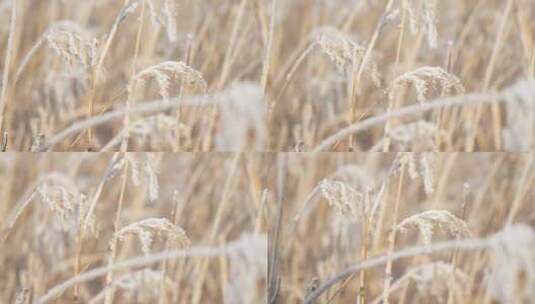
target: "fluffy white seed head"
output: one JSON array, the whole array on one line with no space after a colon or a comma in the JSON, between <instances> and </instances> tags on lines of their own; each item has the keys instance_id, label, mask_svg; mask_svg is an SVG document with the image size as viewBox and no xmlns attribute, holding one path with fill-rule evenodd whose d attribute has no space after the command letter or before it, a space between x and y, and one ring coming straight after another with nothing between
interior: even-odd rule
<instances>
[{"instance_id":1,"label":"fluffy white seed head","mask_svg":"<svg viewBox=\"0 0 535 304\"><path fill-rule=\"evenodd\" d=\"M504 147L507 151L519 152L521 151L526 152L535 150L535 80L521 80L516 83L504 91L504 98L508 101L506 105L506 112L505 127L502 132Z\"/></svg>"},{"instance_id":2,"label":"fluffy white seed head","mask_svg":"<svg viewBox=\"0 0 535 304\"><path fill-rule=\"evenodd\" d=\"M251 233L243 233L238 241L240 245L235 253L230 255L230 274L224 294L224 304L236 304L259 303L263 301L263 295L258 286L267 280L267 272L268 262L267 260L268 244L266 235Z\"/></svg>"},{"instance_id":3,"label":"fluffy white seed head","mask_svg":"<svg viewBox=\"0 0 535 304\"><path fill-rule=\"evenodd\" d=\"M266 117L266 108L265 97L262 89L258 84L247 82L234 84L228 89L219 94L214 97L219 101L220 117L218 131L216 135L216 145L218 151L261 150L264 145L266 139L267 133L265 121Z\"/></svg>"},{"instance_id":4,"label":"fluffy white seed head","mask_svg":"<svg viewBox=\"0 0 535 304\"><path fill-rule=\"evenodd\" d=\"M504 229L496 238L496 241L493 246L492 255L487 276L488 289L492 298L503 303L527 303L535 298L535 250L535 233L534 228L524 225L515 225Z\"/></svg>"}]
</instances>

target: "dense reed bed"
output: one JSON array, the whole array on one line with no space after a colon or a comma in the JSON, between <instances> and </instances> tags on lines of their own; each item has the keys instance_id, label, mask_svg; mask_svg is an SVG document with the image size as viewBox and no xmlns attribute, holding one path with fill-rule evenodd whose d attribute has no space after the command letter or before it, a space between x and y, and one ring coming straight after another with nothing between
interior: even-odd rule
<instances>
[{"instance_id":1,"label":"dense reed bed","mask_svg":"<svg viewBox=\"0 0 535 304\"><path fill-rule=\"evenodd\" d=\"M0 4L0 68L2 72L0 98L0 124L2 128L2 148L15 151L102 151L119 150L140 151L368 151L528 151L534 148L535 4L532 0L451 0L312 1L250 0L214 1L149 0L77 1L41 0L2 0Z\"/></svg>"},{"instance_id":2,"label":"dense reed bed","mask_svg":"<svg viewBox=\"0 0 535 304\"><path fill-rule=\"evenodd\" d=\"M268 174L262 156L231 154L208 154L108 153L90 154L72 153L50 154L9 153L0 156L1 196L0 231L0 303L261 303L265 298L265 285L267 273L267 238L264 208L272 198L262 187Z\"/></svg>"},{"instance_id":3,"label":"dense reed bed","mask_svg":"<svg viewBox=\"0 0 535 304\"><path fill-rule=\"evenodd\" d=\"M420 154L366 153L336 153L314 154L301 153L287 155L283 168L285 184L281 197L282 204L279 213L272 217L270 233L269 303L531 303L534 297L535 271L535 207L533 203L535 196L534 154L505 153L424 153Z\"/></svg>"}]
</instances>

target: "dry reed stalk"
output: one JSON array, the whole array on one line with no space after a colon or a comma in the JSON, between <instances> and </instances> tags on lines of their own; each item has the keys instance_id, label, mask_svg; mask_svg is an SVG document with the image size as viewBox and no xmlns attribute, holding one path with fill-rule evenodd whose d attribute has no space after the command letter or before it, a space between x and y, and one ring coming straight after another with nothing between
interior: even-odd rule
<instances>
[{"instance_id":1,"label":"dry reed stalk","mask_svg":"<svg viewBox=\"0 0 535 304\"><path fill-rule=\"evenodd\" d=\"M214 220L212 224L208 238L208 242L213 243L215 240L216 234L220 227L223 214L225 210L226 205L228 204L230 189L233 183L238 167L240 161L241 155L240 153L236 153L232 161L231 167L223 188L221 202L218 207ZM207 259L202 259L199 264L196 265L196 271L199 273L199 277L194 286L192 298L192 303L197 304L200 302L202 295L202 289L207 273L209 262Z\"/></svg>"},{"instance_id":2,"label":"dry reed stalk","mask_svg":"<svg viewBox=\"0 0 535 304\"><path fill-rule=\"evenodd\" d=\"M221 90L225 84L229 75L233 62L232 58L237 53L236 50L239 32L245 14L246 6L249 0L241 0L241 2L239 3L237 15L233 24L232 31L230 36L229 43L226 49L221 69L221 73L217 83L215 86L216 89ZM202 151L206 151L209 150L212 138L213 132L214 132L217 118L217 110L214 106L211 110L209 114L209 126L207 130L207 136L205 136L205 139L202 144Z\"/></svg>"},{"instance_id":3,"label":"dry reed stalk","mask_svg":"<svg viewBox=\"0 0 535 304\"><path fill-rule=\"evenodd\" d=\"M125 191L128 171L128 163L126 162L123 169L121 181L121 186L119 194L118 203L115 215L114 226L114 230L112 238L110 245L110 252L108 258L108 268L114 265L117 254L117 247L119 238L120 226L120 220L122 212ZM114 297L115 289L110 287L113 281L113 271L109 271L106 276L106 287L104 303L109 304L113 303ZM124 158L126 154L123 154L123 158Z\"/></svg>"},{"instance_id":4,"label":"dry reed stalk","mask_svg":"<svg viewBox=\"0 0 535 304\"><path fill-rule=\"evenodd\" d=\"M370 59L372 51L376 44L380 34L385 26L393 19L395 18L398 12L396 11L392 11L392 8L394 1L390 0L387 3L383 14L379 20L361 61L360 65L357 70L354 62L353 71L350 84L348 88L348 97L350 102L351 112L351 118L350 123L352 124L357 122L357 97L360 93L361 80L365 67ZM356 139L353 134L349 139L349 146L352 147L356 141Z\"/></svg>"},{"instance_id":5,"label":"dry reed stalk","mask_svg":"<svg viewBox=\"0 0 535 304\"><path fill-rule=\"evenodd\" d=\"M180 198L180 194L176 189L173 194L173 198L174 206L173 211L171 215L172 221L172 225L177 226L181 216L184 207L186 202L185 200ZM161 270L162 277L160 281L159 292L159 298L158 303L163 304L167 303L166 290L166 279L168 271L169 265L168 266L169 261L162 261ZM169 250L170 245L171 245L168 238L166 238L165 243L163 250Z\"/></svg>"},{"instance_id":6,"label":"dry reed stalk","mask_svg":"<svg viewBox=\"0 0 535 304\"><path fill-rule=\"evenodd\" d=\"M87 209L87 213L85 217L81 219L79 224L80 230L78 234L78 239L76 251L75 262L75 273L79 274L81 267L81 256L83 253L84 245L83 241L87 232L86 228L92 220L92 215L94 215L96 206L105 184L115 173L115 168L116 162L119 157L119 153L115 153L112 158L100 182L95 191L92 195L92 198ZM77 301L79 289L78 284L74 284L74 300Z\"/></svg>"},{"instance_id":7,"label":"dry reed stalk","mask_svg":"<svg viewBox=\"0 0 535 304\"><path fill-rule=\"evenodd\" d=\"M180 128L182 119L182 110L180 106L178 106L175 112L177 126L175 130L176 141L173 152L181 151L181 144L182 146L181 140L182 128ZM193 52L193 43L194 43L192 35L188 35L187 40L185 56L184 61L186 65L191 66L192 62ZM178 100L182 100L186 88L186 84L182 81L179 91Z\"/></svg>"},{"instance_id":8,"label":"dry reed stalk","mask_svg":"<svg viewBox=\"0 0 535 304\"><path fill-rule=\"evenodd\" d=\"M460 219L464 222L466 222L467 215L467 211L469 203L470 186L467 182L463 186L463 204ZM451 264L454 271L458 266L459 253L458 250L454 250L454 251L451 258ZM447 298L448 304L453 304L455 300L454 299L454 290L450 290L448 293ZM454 277L452 277L450 281L450 285L453 286L456 282Z\"/></svg>"},{"instance_id":9,"label":"dry reed stalk","mask_svg":"<svg viewBox=\"0 0 535 304\"><path fill-rule=\"evenodd\" d=\"M482 90L487 91L490 87L492 78L495 68L498 56L502 48L508 33L506 29L513 6L514 2L513 0L508 0L506 3L501 17L499 26L491 56L483 80ZM466 144L466 151L471 153L474 149L477 131L479 128L479 124L483 111L482 106L477 106L474 111L469 113L468 122L473 130L467 137ZM494 137L495 141L495 147L499 150L501 145L500 138L501 127L499 107L496 105L492 107Z\"/></svg>"},{"instance_id":10,"label":"dry reed stalk","mask_svg":"<svg viewBox=\"0 0 535 304\"><path fill-rule=\"evenodd\" d=\"M389 245L387 253L388 255L392 255L395 249L396 235L396 228L398 219L399 209L401 198L401 194L403 183L403 179L405 172L405 167L406 163L402 161L401 165L399 179L395 201L394 206L392 222L392 226L388 242ZM385 275L383 289L383 300L385 304L389 303L390 288L392 280L392 261L387 261L385 268Z\"/></svg>"},{"instance_id":11,"label":"dry reed stalk","mask_svg":"<svg viewBox=\"0 0 535 304\"><path fill-rule=\"evenodd\" d=\"M532 181L535 177L532 173L530 177L530 172L534 172L532 171L535 161L535 154L531 153L526 161L526 165L525 165L521 175L516 193L509 212L507 216L506 225L511 225L513 222L517 214L520 210L522 202L522 200L528 191L529 185L533 185Z\"/></svg>"},{"instance_id":12,"label":"dry reed stalk","mask_svg":"<svg viewBox=\"0 0 535 304\"><path fill-rule=\"evenodd\" d=\"M17 4L21 1L13 0L11 4L11 14L9 30L8 42L5 60L4 65L4 69L2 75L2 88L0 92L0 129L3 129L4 112L8 101L8 97L9 75L10 71L14 45L14 41L16 33L17 13Z\"/></svg>"},{"instance_id":13,"label":"dry reed stalk","mask_svg":"<svg viewBox=\"0 0 535 304\"><path fill-rule=\"evenodd\" d=\"M275 29L275 22L277 6L277 0L272 0L271 12L269 30L268 35L268 39L266 49L263 66L261 80L260 82L264 93L267 93L267 89L270 71L270 65L272 60L273 44L274 35Z\"/></svg>"},{"instance_id":14,"label":"dry reed stalk","mask_svg":"<svg viewBox=\"0 0 535 304\"><path fill-rule=\"evenodd\" d=\"M402 11L401 16L399 33L397 45L395 61L393 71L393 78L395 79L398 75L399 64L401 55L401 51L403 43L405 32L405 27L407 15L407 0L401 0L401 5ZM383 152L389 152L390 138L385 137L383 144ZM385 124L384 130L385 134L390 131L391 128L389 119ZM391 111L394 107L395 100L390 99L387 111Z\"/></svg>"},{"instance_id":15,"label":"dry reed stalk","mask_svg":"<svg viewBox=\"0 0 535 304\"><path fill-rule=\"evenodd\" d=\"M91 74L91 86L87 96L87 100L88 108L87 117L90 118L93 116L93 112L97 85L100 81L102 77L101 72L104 60L111 46L113 40L117 32L119 26L125 19L127 17L134 12L138 5L140 0L125 0L123 5L114 22L109 32L106 40L96 62ZM87 139L90 144L93 140L91 127L87 131Z\"/></svg>"},{"instance_id":16,"label":"dry reed stalk","mask_svg":"<svg viewBox=\"0 0 535 304\"><path fill-rule=\"evenodd\" d=\"M132 105L135 92L137 87L136 76L137 72L136 67L137 62L141 44L141 36L144 23L145 11L145 1L143 1L141 11L138 29L136 37L136 42L134 51L134 55L132 67L131 84L128 89L128 96L126 102L126 110L128 111ZM128 143L130 123L130 113L126 113L124 120L124 129L126 133L121 143L121 152L126 152L128 148Z\"/></svg>"}]
</instances>

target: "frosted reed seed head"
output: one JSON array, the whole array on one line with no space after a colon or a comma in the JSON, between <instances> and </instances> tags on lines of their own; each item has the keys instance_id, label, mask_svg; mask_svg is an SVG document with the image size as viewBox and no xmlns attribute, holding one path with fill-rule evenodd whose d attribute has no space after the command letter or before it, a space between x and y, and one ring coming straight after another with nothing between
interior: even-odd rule
<instances>
[{"instance_id":1,"label":"frosted reed seed head","mask_svg":"<svg viewBox=\"0 0 535 304\"><path fill-rule=\"evenodd\" d=\"M489 292L493 299L497 300L503 303L526 303L535 298L535 256L535 232L533 227L522 225L516 225L507 227L497 235L494 243L492 247L492 258L490 262L490 267L486 278Z\"/></svg>"},{"instance_id":2,"label":"frosted reed seed head","mask_svg":"<svg viewBox=\"0 0 535 304\"><path fill-rule=\"evenodd\" d=\"M138 155L134 154L127 154L125 157L125 161L127 161L131 170L131 175L133 183L138 186L143 183L146 184L148 192L148 197L150 202L154 202L159 196L159 185L158 180L159 168L163 155L160 153L143 153Z\"/></svg>"},{"instance_id":3,"label":"frosted reed seed head","mask_svg":"<svg viewBox=\"0 0 535 304\"><path fill-rule=\"evenodd\" d=\"M323 197L327 199L329 205L337 210L339 214L354 222L364 218L364 216L368 209L368 206L365 206L365 201L362 193L358 192L345 183L332 180L324 180L320 183L319 187Z\"/></svg>"},{"instance_id":4,"label":"frosted reed seed head","mask_svg":"<svg viewBox=\"0 0 535 304\"><path fill-rule=\"evenodd\" d=\"M15 304L27 304L29 303L30 295L30 291L28 288L24 288L18 292L15 298Z\"/></svg>"},{"instance_id":5,"label":"frosted reed seed head","mask_svg":"<svg viewBox=\"0 0 535 304\"><path fill-rule=\"evenodd\" d=\"M77 116L77 113L84 102L83 99L86 93L90 83L88 67L77 64L67 69L52 69L44 75L36 90L32 95L32 100L38 107L37 115L42 125L47 121L52 125L62 122L66 122ZM33 128L34 135L42 134L48 134L52 130L48 130L43 126Z\"/></svg>"},{"instance_id":6,"label":"frosted reed seed head","mask_svg":"<svg viewBox=\"0 0 535 304\"><path fill-rule=\"evenodd\" d=\"M36 135L35 135L32 140L32 143L30 148L30 152L36 152L41 151L41 149L45 141L45 135L41 133Z\"/></svg>"},{"instance_id":7,"label":"frosted reed seed head","mask_svg":"<svg viewBox=\"0 0 535 304\"><path fill-rule=\"evenodd\" d=\"M167 240L171 242L180 248L188 247L190 244L190 239L182 228L172 223L168 220L164 218L148 218L128 225L122 228L116 233L116 237L120 240L122 240L128 235L132 234L137 236L142 246L143 253L148 254L152 245L153 241L155 237L161 237L165 236Z\"/></svg>"},{"instance_id":8,"label":"frosted reed seed head","mask_svg":"<svg viewBox=\"0 0 535 304\"><path fill-rule=\"evenodd\" d=\"M158 25L162 26L165 30L168 40L172 42L175 42L177 38L177 23L176 18L177 12L176 1L172 0L146 0L146 3L149 8L151 19L153 25Z\"/></svg>"},{"instance_id":9,"label":"frosted reed seed head","mask_svg":"<svg viewBox=\"0 0 535 304\"><path fill-rule=\"evenodd\" d=\"M412 34L416 34L421 31L425 32L427 37L427 41L430 47L435 48L437 47L438 36L437 31L437 8L438 0L408 0L405 7L400 0L399 2L401 9L405 10L409 17L409 23Z\"/></svg>"},{"instance_id":10,"label":"frosted reed seed head","mask_svg":"<svg viewBox=\"0 0 535 304\"><path fill-rule=\"evenodd\" d=\"M44 183L38 186L36 190L36 193L39 198L58 219L65 231L70 230L77 230L79 224L83 223L82 219L88 217L87 226L82 228L88 231L95 231L95 221L94 214L87 214L89 211L89 202L84 194L72 192L61 186Z\"/></svg>"},{"instance_id":11,"label":"frosted reed seed head","mask_svg":"<svg viewBox=\"0 0 535 304\"><path fill-rule=\"evenodd\" d=\"M267 272L268 262L266 252L268 252L268 244L266 235L253 233L243 233L238 241L238 247L236 251L229 256L230 262L230 268L228 281L224 293L224 304L239 304L258 303L263 301L264 295L258 287L261 284L267 280Z\"/></svg>"},{"instance_id":12,"label":"frosted reed seed head","mask_svg":"<svg viewBox=\"0 0 535 304\"><path fill-rule=\"evenodd\" d=\"M312 37L314 37L314 43L318 46L322 53L326 54L329 58L336 66L339 72L346 75L352 72L354 62L357 66L361 64L366 52L366 48L363 46L355 42L347 35L333 27L323 27L313 32ZM377 68L377 64L372 60L368 60L367 66L364 69L370 76L375 85L380 86L380 76Z\"/></svg>"},{"instance_id":13,"label":"frosted reed seed head","mask_svg":"<svg viewBox=\"0 0 535 304\"><path fill-rule=\"evenodd\" d=\"M105 174L105 181L111 181L114 177L118 175L118 174L124 167L124 166L127 162L127 158L125 157L118 157L117 159L113 160L112 161L109 165Z\"/></svg>"},{"instance_id":14,"label":"frosted reed seed head","mask_svg":"<svg viewBox=\"0 0 535 304\"><path fill-rule=\"evenodd\" d=\"M152 66L145 69L140 72L134 77L134 81L140 81L142 82L149 78L154 78L158 84L160 90L159 93L164 98L169 98L169 91L172 79L175 79L187 87L192 88L204 93L207 88L207 84L200 72L194 69L183 62L167 61ZM129 87L129 91L131 89L132 82Z\"/></svg>"},{"instance_id":15,"label":"frosted reed seed head","mask_svg":"<svg viewBox=\"0 0 535 304\"><path fill-rule=\"evenodd\" d=\"M417 153L413 152L400 152L397 153L392 166L392 173L397 173L403 165L406 167L409 174L412 179L415 179L419 177L423 179L424 189L428 195L434 192L434 171L435 154L432 152Z\"/></svg>"},{"instance_id":16,"label":"frosted reed seed head","mask_svg":"<svg viewBox=\"0 0 535 304\"><path fill-rule=\"evenodd\" d=\"M253 145L253 150L262 150L267 136L266 121L266 106L265 97L262 89L258 84L249 82L234 83L231 87L221 93L216 94L214 98L218 99L220 114L219 127L216 136L216 145L218 151L241 151Z\"/></svg>"},{"instance_id":17,"label":"frosted reed seed head","mask_svg":"<svg viewBox=\"0 0 535 304\"><path fill-rule=\"evenodd\" d=\"M131 14L136 10L142 0L132 0L134 1L129 1L125 3L125 4L121 9L121 10L118 14L115 25L119 24L123 21Z\"/></svg>"},{"instance_id":18,"label":"frosted reed seed head","mask_svg":"<svg viewBox=\"0 0 535 304\"><path fill-rule=\"evenodd\" d=\"M63 59L70 65L77 63L82 65L83 67L88 68L96 64L97 56L98 40L91 38L91 35L84 29L72 22L68 21L64 21L55 24L44 34L43 41Z\"/></svg>"},{"instance_id":19,"label":"frosted reed seed head","mask_svg":"<svg viewBox=\"0 0 535 304\"><path fill-rule=\"evenodd\" d=\"M467 223L460 219L450 212L445 210L428 210L411 216L403 220L393 229L397 232L405 233L412 227L417 228L423 238L423 240L426 245L430 245L435 229L438 229L443 232L448 234L453 237L458 238L467 237L471 235L470 230Z\"/></svg>"},{"instance_id":20,"label":"frosted reed seed head","mask_svg":"<svg viewBox=\"0 0 535 304\"><path fill-rule=\"evenodd\" d=\"M328 56L331 60L336 65L340 72L344 73L351 68L354 56L355 57L362 59L366 51L365 47L358 44L353 41L346 35L337 29L332 27L320 28L315 32L316 42L322 52Z\"/></svg>"},{"instance_id":21,"label":"frosted reed seed head","mask_svg":"<svg viewBox=\"0 0 535 304\"><path fill-rule=\"evenodd\" d=\"M445 71L442 67L435 67L425 66L398 76L394 81L392 86L389 91L390 98L393 98L394 93L397 88L403 85L412 85L415 89L417 94L417 98L420 103L422 103L426 101L428 93L430 89L441 89L443 94L447 94L454 90L460 94L464 93L465 89L458 77Z\"/></svg>"}]
</instances>

